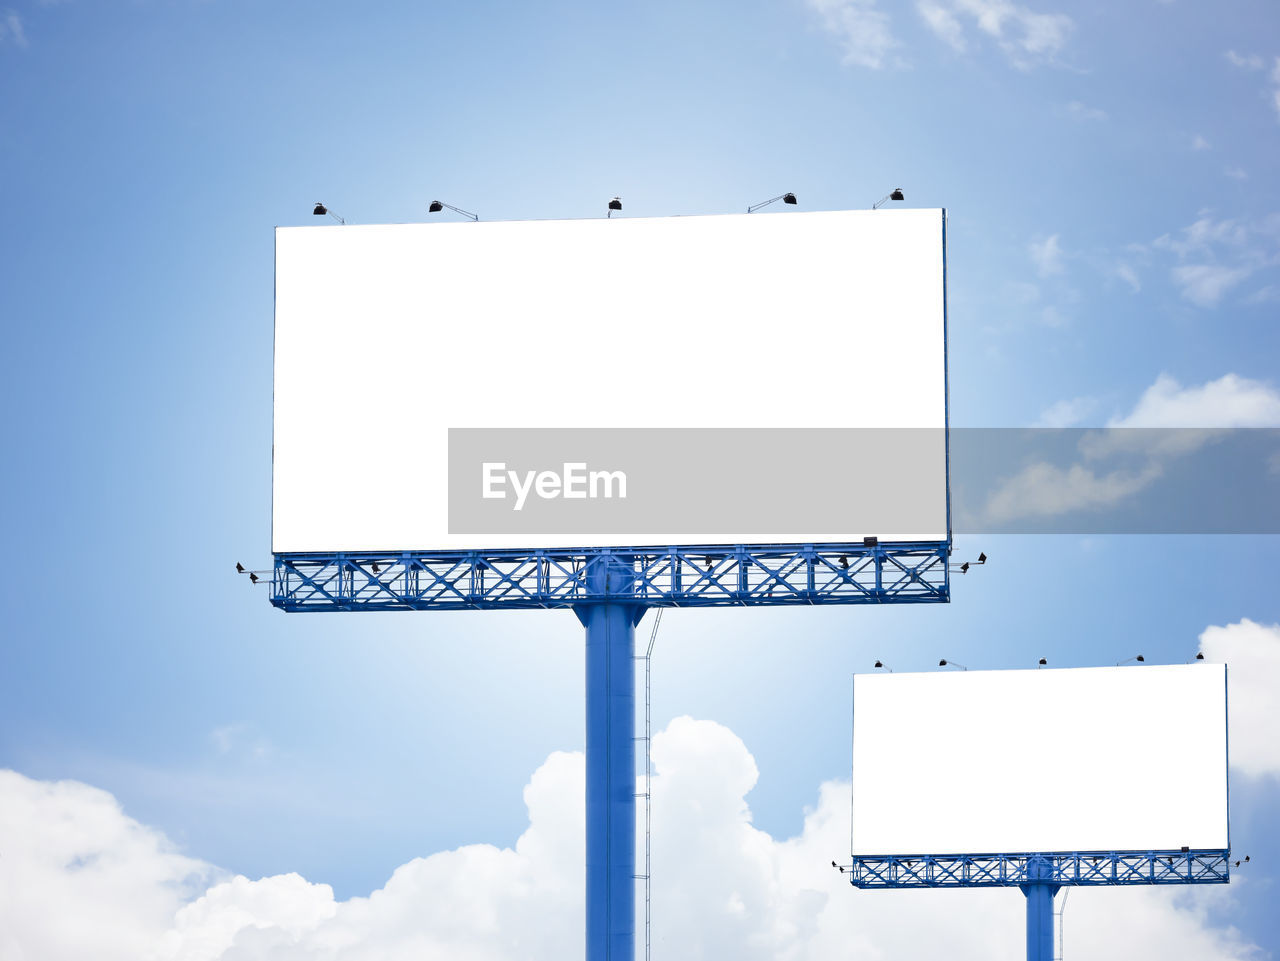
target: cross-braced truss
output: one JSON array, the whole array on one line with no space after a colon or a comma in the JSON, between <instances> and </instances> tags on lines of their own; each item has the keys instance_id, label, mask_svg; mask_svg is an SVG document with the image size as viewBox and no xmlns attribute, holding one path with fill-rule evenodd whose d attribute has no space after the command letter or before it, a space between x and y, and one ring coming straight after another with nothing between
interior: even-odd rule
<instances>
[{"instance_id":1,"label":"cross-braced truss","mask_svg":"<svg viewBox=\"0 0 1280 961\"><path fill-rule=\"evenodd\" d=\"M462 551L414 551L375 553L275 554L271 603L287 611L564 608L601 600L619 600L618 596L589 588L587 566L602 558L633 573L626 600L651 607L764 606L839 604L939 603L949 601L948 542L897 542L872 546L857 544L717 546L684 546L653 548Z\"/></svg>"},{"instance_id":2,"label":"cross-braced truss","mask_svg":"<svg viewBox=\"0 0 1280 961\"><path fill-rule=\"evenodd\" d=\"M1067 885L1127 885L1225 883L1229 882L1229 850L1174 850L1141 852L1094 852L896 857L858 857L845 870L853 886L861 888L980 887L1005 887L1036 883Z\"/></svg>"}]
</instances>

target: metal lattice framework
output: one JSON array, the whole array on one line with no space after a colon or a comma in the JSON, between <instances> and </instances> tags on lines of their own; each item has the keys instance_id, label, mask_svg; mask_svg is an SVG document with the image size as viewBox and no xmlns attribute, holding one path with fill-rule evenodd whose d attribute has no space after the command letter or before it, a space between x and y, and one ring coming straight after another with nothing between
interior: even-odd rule
<instances>
[{"instance_id":1,"label":"metal lattice framework","mask_svg":"<svg viewBox=\"0 0 1280 961\"><path fill-rule=\"evenodd\" d=\"M858 857L845 869L853 886L860 888L1014 887L1032 883L1091 886L1215 883L1229 883L1229 850L1175 850L1140 852L1090 852L900 857Z\"/></svg>"},{"instance_id":2,"label":"metal lattice framework","mask_svg":"<svg viewBox=\"0 0 1280 961\"><path fill-rule=\"evenodd\" d=\"M864 544L691 546L653 548L462 551L417 551L374 553L275 554L271 603L287 611L568 608L595 601L619 599L591 590L586 572L592 561L603 559L634 571L633 602L652 607L777 606L834 604L943 603L949 600L948 542L897 542L870 546Z\"/></svg>"}]
</instances>

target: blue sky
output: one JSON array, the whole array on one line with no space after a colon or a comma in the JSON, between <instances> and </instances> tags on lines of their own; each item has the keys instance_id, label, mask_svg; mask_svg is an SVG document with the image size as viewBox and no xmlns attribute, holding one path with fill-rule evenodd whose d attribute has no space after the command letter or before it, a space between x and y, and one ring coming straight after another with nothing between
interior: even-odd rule
<instances>
[{"instance_id":1,"label":"blue sky","mask_svg":"<svg viewBox=\"0 0 1280 961\"><path fill-rule=\"evenodd\" d=\"M370 893L409 859L475 842L511 846L529 822L520 791L551 752L582 748L582 635L568 612L285 617L232 571L236 561L263 568L269 559L273 227L309 223L317 199L355 223L419 221L435 197L495 219L598 216L616 193L630 215L724 213L793 189L803 209L866 207L900 185L910 206L948 207L951 423L964 426L1160 424L1161 409L1200 425L1277 426L1280 344L1280 19L1272 3L1131 2L790 0L648 5L167 2L0 0L0 314L6 331L3 370L8 629L0 646L0 765L35 780L74 779L112 792L128 815L163 832L190 855L251 878L296 872L346 898ZM656 665L655 723L686 715L724 724L746 744L761 774L748 798L756 827L780 839L798 834L823 782L848 777L848 675L882 658L898 670L931 668L942 655L975 667L1108 664L1142 651L1149 661L1184 662L1211 625L1280 623L1273 576L1276 537L973 537L956 545L960 555L991 554L989 566L957 583L951 606L922 609L674 612L664 621ZM1264 815L1280 801L1275 773L1233 776L1233 841L1255 870L1206 916L1273 953L1280 945L1270 911L1280 839Z\"/></svg>"}]
</instances>

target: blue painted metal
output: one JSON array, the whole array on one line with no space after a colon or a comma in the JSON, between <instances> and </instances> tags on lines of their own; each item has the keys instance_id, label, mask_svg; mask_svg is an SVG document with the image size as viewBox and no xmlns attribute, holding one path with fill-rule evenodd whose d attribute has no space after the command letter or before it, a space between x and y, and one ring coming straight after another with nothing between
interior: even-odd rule
<instances>
[{"instance_id":1,"label":"blue painted metal","mask_svg":"<svg viewBox=\"0 0 1280 961\"><path fill-rule=\"evenodd\" d=\"M289 612L470 609L569 608L606 599L586 576L589 569L600 559L629 566L633 572L631 599L648 607L778 606L929 603L949 602L948 541L882 543L872 547L856 544L685 545L672 547L337 553L283 553L274 555L271 603Z\"/></svg>"},{"instance_id":2,"label":"blue painted metal","mask_svg":"<svg viewBox=\"0 0 1280 961\"><path fill-rule=\"evenodd\" d=\"M1221 883L1229 882L1229 850L1196 849L1188 851L1172 850L1137 852L1089 852L857 857L846 870L852 885L861 888L1013 887L1033 883L1086 886ZM1034 861L1043 866L1030 867Z\"/></svg>"},{"instance_id":3,"label":"blue painted metal","mask_svg":"<svg viewBox=\"0 0 1280 961\"><path fill-rule=\"evenodd\" d=\"M605 599L582 602L574 610L586 628L586 961L635 961L635 850L636 809L634 645L636 625L645 612L644 606L634 603L634 568L617 557L596 556L587 567L586 580L592 594Z\"/></svg>"},{"instance_id":4,"label":"blue painted metal","mask_svg":"<svg viewBox=\"0 0 1280 961\"><path fill-rule=\"evenodd\" d=\"M1054 897L1062 885L1051 881L1055 873L1052 865L1044 857L1032 857L1026 864L1027 882L1019 885L1026 898L1026 961L1054 961L1054 926L1053 905Z\"/></svg>"}]
</instances>

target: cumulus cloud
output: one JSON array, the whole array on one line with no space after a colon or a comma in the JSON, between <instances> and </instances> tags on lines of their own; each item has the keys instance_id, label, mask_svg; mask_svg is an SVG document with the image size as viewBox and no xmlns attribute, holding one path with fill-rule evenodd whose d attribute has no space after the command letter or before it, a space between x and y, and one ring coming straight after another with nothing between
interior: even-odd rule
<instances>
[{"instance_id":1,"label":"cumulus cloud","mask_svg":"<svg viewBox=\"0 0 1280 961\"><path fill-rule=\"evenodd\" d=\"M1085 432L1077 443L1078 462L1064 466L1043 461L1032 462L996 485L985 501L981 520L999 525L1026 518L1043 518L1114 507L1155 484L1174 460L1194 452L1217 439L1229 428L1280 427L1280 391L1267 383L1229 373L1213 381L1185 387L1170 375L1161 373L1129 412L1110 418L1106 430ZM1064 427L1074 425L1093 407L1089 397L1056 403L1043 413L1036 427ZM1119 456L1131 458L1129 464L1108 468L1108 460Z\"/></svg>"},{"instance_id":2,"label":"cumulus cloud","mask_svg":"<svg viewBox=\"0 0 1280 961\"><path fill-rule=\"evenodd\" d=\"M1280 714L1273 705L1274 693L1280 685L1280 624L1263 625L1246 618L1234 624L1208 627L1200 636L1200 649L1208 660L1227 663L1230 730L1230 764L1248 776L1280 777Z\"/></svg>"},{"instance_id":3,"label":"cumulus cloud","mask_svg":"<svg viewBox=\"0 0 1280 961\"><path fill-rule=\"evenodd\" d=\"M844 51L844 63L875 69L884 67L897 43L892 34L888 15L878 8L877 0L807 0L808 5L819 15L824 29L838 39Z\"/></svg>"},{"instance_id":4,"label":"cumulus cloud","mask_svg":"<svg viewBox=\"0 0 1280 961\"><path fill-rule=\"evenodd\" d=\"M0 780L0 956L53 961L408 961L582 958L583 761L581 755L556 753L536 771L525 791L530 825L512 849L475 844L409 861L372 895L337 901L329 887L292 874L266 878L222 877L193 895L173 883L208 867L174 854L159 835L126 818L108 794L80 785L48 785L8 772ZM818 961L832 957L945 957L959 961L1012 961L1023 956L1023 901L1018 890L857 892L829 865L849 852L849 783L822 784L798 836L780 840L754 826L747 796L759 776L754 759L740 739L721 724L679 717L653 740L654 954L704 961ZM1234 930L1214 926L1208 910L1230 899L1229 890L1195 891L1153 888L1075 893L1067 916L1073 950L1100 961L1159 956L1164 961L1238 961L1256 952ZM108 874L83 891L79 859L98 851ZM53 794L61 804L40 803Z\"/></svg>"},{"instance_id":5,"label":"cumulus cloud","mask_svg":"<svg viewBox=\"0 0 1280 961\"><path fill-rule=\"evenodd\" d=\"M1195 151L1203 151L1210 150L1211 146L1207 140L1200 134L1196 134L1193 138L1191 148Z\"/></svg>"},{"instance_id":6,"label":"cumulus cloud","mask_svg":"<svg viewBox=\"0 0 1280 961\"><path fill-rule=\"evenodd\" d=\"M37 782L12 771L0 770L0 958L37 961L73 961L90 958L100 961L137 961L148 957L186 899L205 889L219 875L208 865L179 853L162 834L127 817L111 794L77 782Z\"/></svg>"},{"instance_id":7,"label":"cumulus cloud","mask_svg":"<svg viewBox=\"0 0 1280 961\"><path fill-rule=\"evenodd\" d=\"M1026 69L1038 62L1051 61L1063 48L1075 25L1069 16L1058 13L1040 13L1007 0L921 0L916 7L926 25L939 38L958 51L964 50L966 45L963 21L968 20L980 32L995 42L1017 68Z\"/></svg>"},{"instance_id":8,"label":"cumulus cloud","mask_svg":"<svg viewBox=\"0 0 1280 961\"><path fill-rule=\"evenodd\" d=\"M1200 385L1183 386L1171 376L1162 372L1151 386L1146 389L1133 409L1125 415L1112 418L1108 423L1109 427L1150 428L1232 428L1280 426L1280 391L1265 382L1242 377L1232 373Z\"/></svg>"}]
</instances>

